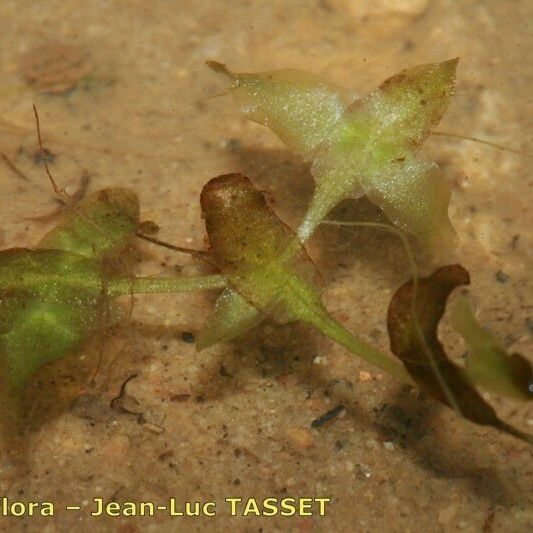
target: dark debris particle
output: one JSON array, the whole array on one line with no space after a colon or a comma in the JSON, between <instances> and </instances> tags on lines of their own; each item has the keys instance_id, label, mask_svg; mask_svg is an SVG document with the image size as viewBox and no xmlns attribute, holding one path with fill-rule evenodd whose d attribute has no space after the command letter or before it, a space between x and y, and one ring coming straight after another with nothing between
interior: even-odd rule
<instances>
[{"instance_id":1,"label":"dark debris particle","mask_svg":"<svg viewBox=\"0 0 533 533\"><path fill-rule=\"evenodd\" d=\"M51 152L48 149L44 148L43 150L39 150L34 153L33 156L33 160L36 164L40 164L44 162L51 164L55 162L56 156Z\"/></svg>"},{"instance_id":2,"label":"dark debris particle","mask_svg":"<svg viewBox=\"0 0 533 533\"><path fill-rule=\"evenodd\" d=\"M516 250L518 247L520 239L520 235L518 234L517 234L513 236L510 243L510 246L512 250Z\"/></svg>"},{"instance_id":3,"label":"dark debris particle","mask_svg":"<svg viewBox=\"0 0 533 533\"><path fill-rule=\"evenodd\" d=\"M405 52L412 50L414 47L415 49L415 44L412 40L408 39L407 39L403 42L402 47L402 51Z\"/></svg>"},{"instance_id":4,"label":"dark debris particle","mask_svg":"<svg viewBox=\"0 0 533 533\"><path fill-rule=\"evenodd\" d=\"M335 442L335 446L338 451L342 450L344 447L343 443L340 441L338 440Z\"/></svg>"},{"instance_id":5,"label":"dark debris particle","mask_svg":"<svg viewBox=\"0 0 533 533\"><path fill-rule=\"evenodd\" d=\"M238 479L236 479L233 481L233 485L236 486L240 485L241 483L240 479L236 478Z\"/></svg>"},{"instance_id":6,"label":"dark debris particle","mask_svg":"<svg viewBox=\"0 0 533 533\"><path fill-rule=\"evenodd\" d=\"M109 407L112 409L116 408L115 407L118 403L125 395L126 391L126 387L129 382L134 379L139 375L137 374L132 374L123 381L120 388L119 394L110 401ZM120 405L119 408L120 410Z\"/></svg>"},{"instance_id":7,"label":"dark debris particle","mask_svg":"<svg viewBox=\"0 0 533 533\"><path fill-rule=\"evenodd\" d=\"M510 279L509 275L500 270L498 271L497 271L495 275L495 279L500 283L505 283L509 281Z\"/></svg>"},{"instance_id":8,"label":"dark debris particle","mask_svg":"<svg viewBox=\"0 0 533 533\"><path fill-rule=\"evenodd\" d=\"M223 364L221 364L219 369L219 373L221 377L228 378L233 377L232 374L229 373Z\"/></svg>"},{"instance_id":9,"label":"dark debris particle","mask_svg":"<svg viewBox=\"0 0 533 533\"><path fill-rule=\"evenodd\" d=\"M181 338L184 342L188 343L192 343L191 344L195 342L195 337L193 333L185 331L187 332L181 332Z\"/></svg>"},{"instance_id":10,"label":"dark debris particle","mask_svg":"<svg viewBox=\"0 0 533 533\"><path fill-rule=\"evenodd\" d=\"M345 409L343 405L339 405L334 408L330 410L323 415L312 421L311 427L315 428L320 427L327 423L335 418Z\"/></svg>"},{"instance_id":11,"label":"dark debris particle","mask_svg":"<svg viewBox=\"0 0 533 533\"><path fill-rule=\"evenodd\" d=\"M172 450L167 450L158 455L158 459L163 462L164 462L169 459L174 455L174 451Z\"/></svg>"},{"instance_id":12,"label":"dark debris particle","mask_svg":"<svg viewBox=\"0 0 533 533\"><path fill-rule=\"evenodd\" d=\"M174 394L170 396L170 401L175 402L181 402L186 401L190 398L190 394L182 393L181 394L177 393L179 394Z\"/></svg>"},{"instance_id":13,"label":"dark debris particle","mask_svg":"<svg viewBox=\"0 0 533 533\"><path fill-rule=\"evenodd\" d=\"M205 402L205 398L203 396L199 395L197 397L196 395L196 399L195 397L197 403L203 403Z\"/></svg>"},{"instance_id":14,"label":"dark debris particle","mask_svg":"<svg viewBox=\"0 0 533 533\"><path fill-rule=\"evenodd\" d=\"M161 348L162 351L167 351L169 347L168 345L162 345Z\"/></svg>"},{"instance_id":15,"label":"dark debris particle","mask_svg":"<svg viewBox=\"0 0 533 533\"><path fill-rule=\"evenodd\" d=\"M229 138L231 139L227 139L224 143L224 146L227 151L231 153L238 153L243 150L242 149L242 143L239 139L233 138Z\"/></svg>"}]
</instances>

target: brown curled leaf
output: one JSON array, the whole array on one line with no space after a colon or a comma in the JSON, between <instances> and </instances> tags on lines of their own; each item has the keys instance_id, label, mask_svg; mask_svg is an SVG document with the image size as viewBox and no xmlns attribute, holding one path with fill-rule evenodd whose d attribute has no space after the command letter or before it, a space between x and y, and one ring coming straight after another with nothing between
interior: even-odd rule
<instances>
[{"instance_id":1,"label":"brown curled leaf","mask_svg":"<svg viewBox=\"0 0 533 533\"><path fill-rule=\"evenodd\" d=\"M394 295L389 306L387 324L392 352L399 357L415 382L429 394L441 402L451 407L466 418L478 424L491 426L511 434L528 442L533 442L531 436L523 433L500 420L491 406L486 403L460 368L449 359L437 336L437 327L444 313L448 296L456 287L468 284L470 280L469 273L459 264L441 267L427 278L420 278L417 285L411 280L400 287Z\"/></svg>"}]
</instances>

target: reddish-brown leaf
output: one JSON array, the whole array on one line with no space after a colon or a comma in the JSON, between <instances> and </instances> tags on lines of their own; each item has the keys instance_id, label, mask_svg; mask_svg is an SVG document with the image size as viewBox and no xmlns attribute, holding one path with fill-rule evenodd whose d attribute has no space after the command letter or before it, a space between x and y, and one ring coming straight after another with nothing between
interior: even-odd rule
<instances>
[{"instance_id":1,"label":"reddish-brown leaf","mask_svg":"<svg viewBox=\"0 0 533 533\"><path fill-rule=\"evenodd\" d=\"M437 328L445 310L447 298L454 288L469 283L469 273L461 266L457 264L441 267L428 277L419 279L417 285L411 280L399 288L394 295L389 306L387 322L391 349L402 361L407 370L417 384L439 401L451 407L466 418L478 424L488 425L499 429L532 443L532 437L517 430L499 419L494 410L481 396L464 374L462 369L449 360L437 336Z\"/></svg>"}]
</instances>

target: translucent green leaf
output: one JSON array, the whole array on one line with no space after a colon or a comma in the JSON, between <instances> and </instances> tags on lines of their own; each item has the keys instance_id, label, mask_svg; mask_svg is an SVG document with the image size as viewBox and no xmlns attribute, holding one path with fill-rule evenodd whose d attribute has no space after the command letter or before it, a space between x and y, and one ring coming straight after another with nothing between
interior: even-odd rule
<instances>
[{"instance_id":1,"label":"translucent green leaf","mask_svg":"<svg viewBox=\"0 0 533 533\"><path fill-rule=\"evenodd\" d=\"M523 400L533 400L533 370L531 365L522 355L515 353L509 355L503 348L499 340L492 334L477 323L468 300L460 297L450 311L453 326L464 338L468 347L468 352L465 363L465 374L471 382L493 392Z\"/></svg>"},{"instance_id":2,"label":"translucent green leaf","mask_svg":"<svg viewBox=\"0 0 533 533\"><path fill-rule=\"evenodd\" d=\"M20 401L30 376L42 365L67 355L81 346L97 329L110 326L125 316L122 307L114 302L114 297L138 293L176 293L194 290L226 288L225 277L217 274L206 276L171 278L121 276L117 271L109 276L107 266L102 260L115 258L129 243L136 233L139 225L139 208L137 196L129 189L115 188L95 192L74 206L69 206L61 222L41 240L37 249L13 249L0 251L0 401L8 411L20 412Z\"/></svg>"},{"instance_id":3,"label":"translucent green leaf","mask_svg":"<svg viewBox=\"0 0 533 533\"><path fill-rule=\"evenodd\" d=\"M453 238L453 230L449 221L447 211L450 193L448 184L436 164L423 157L419 152L420 145L445 112L453 91L457 59L438 64L423 65L405 71L389 79L377 90L351 105L321 146L313 163L312 172L315 179L316 191L299 231L301 239L307 238L329 210L342 200L366 195L384 210L394 224L416 235L423 243L434 251L443 245L449 246Z\"/></svg>"},{"instance_id":4,"label":"translucent green leaf","mask_svg":"<svg viewBox=\"0 0 533 533\"><path fill-rule=\"evenodd\" d=\"M303 71L290 69L258 73L239 74L230 72L225 66L210 60L207 64L215 71L223 73L230 81L232 94L239 110L247 117L270 128L294 151L305 156L310 156L319 144L324 140L334 124L338 121L344 111L355 99L355 93L349 90L325 81L314 75Z\"/></svg>"},{"instance_id":5,"label":"translucent green leaf","mask_svg":"<svg viewBox=\"0 0 533 533\"><path fill-rule=\"evenodd\" d=\"M38 250L12 249L0 252L0 349L4 373L11 388L17 392L21 392L30 376L43 364L63 356L80 345L95 329L120 318L122 314L118 307L108 307L99 262L74 253L57 250Z\"/></svg>"},{"instance_id":6,"label":"translucent green leaf","mask_svg":"<svg viewBox=\"0 0 533 533\"><path fill-rule=\"evenodd\" d=\"M226 342L234 339L244 333L258 326L266 317L232 288L228 287L220 294L215 303L215 305L202 330L197 337L196 341L197 349L202 350L220 342Z\"/></svg>"},{"instance_id":7,"label":"translucent green leaf","mask_svg":"<svg viewBox=\"0 0 533 533\"><path fill-rule=\"evenodd\" d=\"M75 252L85 256L98 259L118 253L126 247L134 236L139 224L139 205L137 196L133 191L123 188L111 188L98 191L91 194L74 206L69 206L61 222L40 240L37 247Z\"/></svg>"},{"instance_id":8,"label":"translucent green leaf","mask_svg":"<svg viewBox=\"0 0 533 533\"><path fill-rule=\"evenodd\" d=\"M226 287L226 280L219 275L177 278L132 278L116 276L106 277L100 260L61 250L46 250L11 249L0 252L0 343L2 391L6 394L21 395L30 376L43 364L65 356L77 349L98 329L111 326L125 316L122 306L113 301L116 296L138 293L174 293L200 289L213 289Z\"/></svg>"},{"instance_id":9,"label":"translucent green leaf","mask_svg":"<svg viewBox=\"0 0 533 533\"><path fill-rule=\"evenodd\" d=\"M444 62L417 66L403 71L387 80L376 90L358 100L354 100L353 94L325 83L317 77L297 71L278 71L255 74L233 74L220 64L210 63L211 67L223 73L229 78L238 107L248 117L271 128L294 150L313 159L312 171L316 189L298 233L301 240L306 241L331 209L344 199L365 196L382 208L394 224L416 235L423 245L432 251L440 253L454 243L454 233L447 214L450 191L446 180L434 162L428 160L419 152L423 141L441 119L449 103L454 88L457 59Z\"/></svg>"}]
</instances>

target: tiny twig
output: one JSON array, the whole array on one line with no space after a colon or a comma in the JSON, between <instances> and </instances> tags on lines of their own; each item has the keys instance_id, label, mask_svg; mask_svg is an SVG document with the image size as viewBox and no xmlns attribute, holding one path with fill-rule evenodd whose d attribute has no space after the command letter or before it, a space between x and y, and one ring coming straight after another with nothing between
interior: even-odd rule
<instances>
[{"instance_id":1,"label":"tiny twig","mask_svg":"<svg viewBox=\"0 0 533 533\"><path fill-rule=\"evenodd\" d=\"M90 174L84 169L82 173L78 187L74 193L69 197L75 204L85 197L90 181ZM61 214L68 205L61 197L57 198L61 205L52 211L43 215L33 217L29 217L25 220L29 220L37 222L48 222Z\"/></svg>"},{"instance_id":2,"label":"tiny twig","mask_svg":"<svg viewBox=\"0 0 533 533\"><path fill-rule=\"evenodd\" d=\"M316 428L321 426L332 420L338 416L346 408L342 405L339 405L334 408L328 411L324 414L312 421L311 426L312 428Z\"/></svg>"},{"instance_id":3,"label":"tiny twig","mask_svg":"<svg viewBox=\"0 0 533 533\"><path fill-rule=\"evenodd\" d=\"M112 410L115 406L116 402L123 398L126 392L126 387L129 382L138 376L138 374L133 374L126 378L126 379L121 385L119 394L111 400L109 405Z\"/></svg>"},{"instance_id":4,"label":"tiny twig","mask_svg":"<svg viewBox=\"0 0 533 533\"><path fill-rule=\"evenodd\" d=\"M57 196L65 202L63 203L69 204L71 203L71 199L64 189L59 188L50 171L46 157L42 159L43 161L47 175L50 181L54 191ZM44 147L43 145L38 112L34 103L33 108L36 124L37 133L38 141L41 153L44 153Z\"/></svg>"},{"instance_id":5,"label":"tiny twig","mask_svg":"<svg viewBox=\"0 0 533 533\"><path fill-rule=\"evenodd\" d=\"M183 253L188 254L194 257L202 257L204 258L209 255L209 252L204 250L198 250L181 247L176 246L150 236L140 233L136 233L137 237L157 245L163 247L176 251Z\"/></svg>"},{"instance_id":6,"label":"tiny twig","mask_svg":"<svg viewBox=\"0 0 533 533\"><path fill-rule=\"evenodd\" d=\"M19 169L15 166L7 156L5 153L0 153L0 156L3 161L10 170L18 177L24 180L24 181L31 182L31 180Z\"/></svg>"},{"instance_id":7,"label":"tiny twig","mask_svg":"<svg viewBox=\"0 0 533 533\"><path fill-rule=\"evenodd\" d=\"M78 215L96 228L96 230L102 232L101 228L92 220L76 209L75 203L65 190L60 188L55 181L50 171L46 158L43 158L43 161L47 175L53 188L54 192L63 203L74 211ZM41 153L45 151L43 145L38 112L34 103L33 108L35 117L38 141Z\"/></svg>"}]
</instances>

